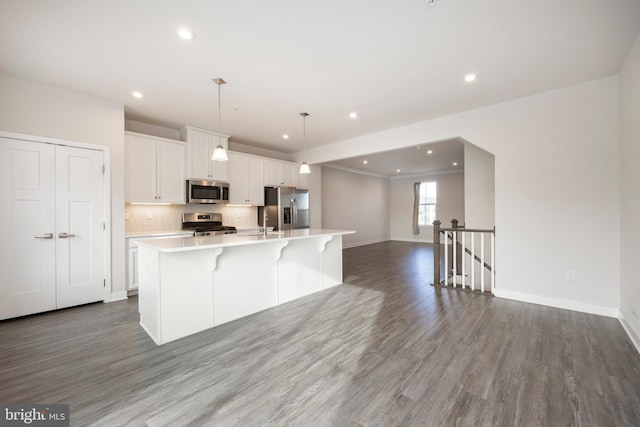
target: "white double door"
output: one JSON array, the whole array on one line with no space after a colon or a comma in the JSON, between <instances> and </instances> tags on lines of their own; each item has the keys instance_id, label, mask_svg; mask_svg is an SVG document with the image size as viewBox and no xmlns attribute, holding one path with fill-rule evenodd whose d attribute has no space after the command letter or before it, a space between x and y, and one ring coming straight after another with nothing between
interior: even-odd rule
<instances>
[{"instance_id":1,"label":"white double door","mask_svg":"<svg viewBox=\"0 0 640 427\"><path fill-rule=\"evenodd\" d=\"M104 155L102 151L4 138L0 139L0 319L4 319L92 302L104 300L105 265L104 260L105 243L104 220Z\"/></svg>"}]
</instances>

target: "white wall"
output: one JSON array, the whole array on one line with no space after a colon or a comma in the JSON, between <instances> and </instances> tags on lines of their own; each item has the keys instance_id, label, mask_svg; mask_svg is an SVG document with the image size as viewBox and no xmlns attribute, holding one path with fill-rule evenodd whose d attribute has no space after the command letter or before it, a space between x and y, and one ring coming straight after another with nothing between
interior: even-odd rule
<instances>
[{"instance_id":1,"label":"white wall","mask_svg":"<svg viewBox=\"0 0 640 427\"><path fill-rule=\"evenodd\" d=\"M110 146L111 162L111 228L112 262L111 271L113 299L126 298L124 264L125 257L124 226L124 111L123 105L84 95L0 74L0 130L50 137L106 146Z\"/></svg>"},{"instance_id":2,"label":"white wall","mask_svg":"<svg viewBox=\"0 0 640 427\"><path fill-rule=\"evenodd\" d=\"M465 190L464 199L465 214L464 220L466 228L483 229L493 229L495 225L495 159L493 155L469 143L465 143L464 150L464 186Z\"/></svg>"},{"instance_id":3,"label":"white wall","mask_svg":"<svg viewBox=\"0 0 640 427\"><path fill-rule=\"evenodd\" d=\"M307 150L307 158L310 163L318 163L457 137L462 138L495 155L495 195L497 286L501 296L614 316L618 314L620 282L619 92L619 78L614 76L470 111ZM575 270L576 281L565 281L565 270Z\"/></svg>"},{"instance_id":4,"label":"white wall","mask_svg":"<svg viewBox=\"0 0 640 427\"><path fill-rule=\"evenodd\" d=\"M322 228L322 172L323 168L318 165L310 165L311 174L305 175L298 175L298 183L297 187L307 189L309 190L310 206L310 228Z\"/></svg>"},{"instance_id":5,"label":"white wall","mask_svg":"<svg viewBox=\"0 0 640 427\"><path fill-rule=\"evenodd\" d=\"M634 332L636 344L640 348L640 271L638 260L640 256L640 103L640 40L640 34L627 57L620 76L621 119L621 226L623 231L621 235L621 301L620 310L625 319L622 323Z\"/></svg>"},{"instance_id":6,"label":"white wall","mask_svg":"<svg viewBox=\"0 0 640 427\"><path fill-rule=\"evenodd\" d=\"M431 174L405 178L392 178L390 184L391 191L390 198L390 226L391 240L416 241L433 243L433 226L420 226L420 234L413 236L412 216L414 197L414 182L437 181L437 195L436 216L442 223L444 227L451 227L451 219L458 219L462 225L465 221L465 194L464 179L466 172L458 171L454 173Z\"/></svg>"},{"instance_id":7,"label":"white wall","mask_svg":"<svg viewBox=\"0 0 640 427\"><path fill-rule=\"evenodd\" d=\"M128 217L125 221L126 233L152 231L176 231L182 229L182 214L186 212L207 212L222 213L223 225L229 226L233 226L239 229L259 228L257 221L257 207L253 206L229 206L221 204L193 204L179 205L125 204L125 211ZM147 213L151 213L152 218L148 218Z\"/></svg>"},{"instance_id":8,"label":"white wall","mask_svg":"<svg viewBox=\"0 0 640 427\"><path fill-rule=\"evenodd\" d=\"M380 178L322 166L322 228L355 230L356 234L343 236L343 247L350 247L389 240L390 236L389 228L390 218L389 180L385 178Z\"/></svg>"},{"instance_id":9,"label":"white wall","mask_svg":"<svg viewBox=\"0 0 640 427\"><path fill-rule=\"evenodd\" d=\"M125 130L128 131L140 133L169 139L180 140L180 135L178 130L161 126L146 123L134 120L129 119L125 119Z\"/></svg>"}]
</instances>

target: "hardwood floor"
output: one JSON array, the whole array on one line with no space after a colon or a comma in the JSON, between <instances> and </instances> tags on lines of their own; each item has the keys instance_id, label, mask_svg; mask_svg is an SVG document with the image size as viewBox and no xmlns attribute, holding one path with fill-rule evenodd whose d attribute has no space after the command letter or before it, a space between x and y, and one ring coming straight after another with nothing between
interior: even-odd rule
<instances>
[{"instance_id":1,"label":"hardwood floor","mask_svg":"<svg viewBox=\"0 0 640 427\"><path fill-rule=\"evenodd\" d=\"M617 320L429 286L432 279L432 249L427 245L402 242L388 242L344 250L345 284L159 347L138 326L137 300L86 306L0 323L0 403L70 403L72 426L260 426L264 425L335 426L396 425L425 426L640 426L640 358Z\"/></svg>"}]
</instances>

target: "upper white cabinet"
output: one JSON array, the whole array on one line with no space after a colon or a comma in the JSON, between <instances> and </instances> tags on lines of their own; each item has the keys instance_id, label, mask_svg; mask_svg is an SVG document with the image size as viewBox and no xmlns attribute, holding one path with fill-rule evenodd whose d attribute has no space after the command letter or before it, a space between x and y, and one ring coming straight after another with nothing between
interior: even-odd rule
<instances>
[{"instance_id":1,"label":"upper white cabinet","mask_svg":"<svg viewBox=\"0 0 640 427\"><path fill-rule=\"evenodd\" d=\"M229 202L233 204L247 204L260 206L264 205L264 191L263 170L264 160L260 157L233 152L229 152L228 179L230 189Z\"/></svg>"},{"instance_id":2,"label":"upper white cabinet","mask_svg":"<svg viewBox=\"0 0 640 427\"><path fill-rule=\"evenodd\" d=\"M211 160L212 153L219 143L228 151L228 140L229 136L189 126L185 126L179 130L181 139L187 143L187 178L194 179L228 181L228 173L227 162L223 162Z\"/></svg>"},{"instance_id":3,"label":"upper white cabinet","mask_svg":"<svg viewBox=\"0 0 640 427\"><path fill-rule=\"evenodd\" d=\"M295 187L297 178L296 163L288 162L279 160L267 159L265 160L264 185L267 186L284 186Z\"/></svg>"},{"instance_id":4,"label":"upper white cabinet","mask_svg":"<svg viewBox=\"0 0 640 427\"><path fill-rule=\"evenodd\" d=\"M185 143L178 141L130 132L125 132L126 193L125 202L150 203L170 203L185 204Z\"/></svg>"}]
</instances>

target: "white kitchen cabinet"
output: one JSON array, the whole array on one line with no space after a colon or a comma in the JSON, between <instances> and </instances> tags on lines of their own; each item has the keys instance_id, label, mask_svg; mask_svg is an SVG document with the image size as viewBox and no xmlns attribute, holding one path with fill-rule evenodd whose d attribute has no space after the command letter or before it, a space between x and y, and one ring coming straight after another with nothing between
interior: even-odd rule
<instances>
[{"instance_id":1,"label":"white kitchen cabinet","mask_svg":"<svg viewBox=\"0 0 640 427\"><path fill-rule=\"evenodd\" d=\"M265 160L264 185L267 186L284 186L295 187L297 182L297 176L296 163L272 159Z\"/></svg>"},{"instance_id":2,"label":"white kitchen cabinet","mask_svg":"<svg viewBox=\"0 0 640 427\"><path fill-rule=\"evenodd\" d=\"M260 206L264 205L264 194L263 171L264 160L260 157L233 152L229 152L228 177L230 188L229 202L233 204L247 204L256 206Z\"/></svg>"},{"instance_id":3,"label":"white kitchen cabinet","mask_svg":"<svg viewBox=\"0 0 640 427\"><path fill-rule=\"evenodd\" d=\"M139 281L138 245L136 240L145 239L145 240L152 239L175 238L188 237L192 236L192 232L188 231L177 231L173 232L163 232L159 233L153 232L143 233L134 233L125 237L127 252L125 262L125 283L127 291L134 291L138 289Z\"/></svg>"},{"instance_id":4,"label":"white kitchen cabinet","mask_svg":"<svg viewBox=\"0 0 640 427\"><path fill-rule=\"evenodd\" d=\"M307 229L255 236L222 235L204 239L185 239L179 242L173 239L139 240L140 283L139 292L140 324L157 344L162 344L266 309L342 283L342 235L355 233L351 231Z\"/></svg>"},{"instance_id":5,"label":"white kitchen cabinet","mask_svg":"<svg viewBox=\"0 0 640 427\"><path fill-rule=\"evenodd\" d=\"M105 192L105 153L100 150L18 139L0 137L0 207L0 231L5 238L0 239L0 269L4 278L0 283L0 319L4 319L104 300L106 280L105 257L109 244L105 236L105 205L109 206L109 196Z\"/></svg>"},{"instance_id":6,"label":"white kitchen cabinet","mask_svg":"<svg viewBox=\"0 0 640 427\"><path fill-rule=\"evenodd\" d=\"M137 290L138 286L138 246L133 239L127 239L127 256L125 261L126 273L125 280L126 278L126 290L129 291Z\"/></svg>"},{"instance_id":7,"label":"white kitchen cabinet","mask_svg":"<svg viewBox=\"0 0 640 427\"><path fill-rule=\"evenodd\" d=\"M180 129L181 140L186 141L187 149L187 178L192 179L196 179L220 181L228 181L228 162L211 160L214 149L220 144L228 151L228 141L229 135L219 134L218 133L196 128L190 126L186 126Z\"/></svg>"},{"instance_id":8,"label":"white kitchen cabinet","mask_svg":"<svg viewBox=\"0 0 640 427\"><path fill-rule=\"evenodd\" d=\"M186 180L185 173L185 146L183 142L141 134L126 132L125 158L126 168L126 203L166 203L185 204L185 197Z\"/></svg>"}]
</instances>

